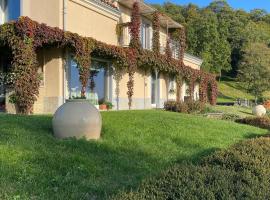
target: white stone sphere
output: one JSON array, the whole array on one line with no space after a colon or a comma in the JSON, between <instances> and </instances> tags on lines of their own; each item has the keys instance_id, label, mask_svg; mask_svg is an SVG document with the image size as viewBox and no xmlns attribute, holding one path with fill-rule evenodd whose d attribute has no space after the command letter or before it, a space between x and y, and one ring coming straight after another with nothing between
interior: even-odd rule
<instances>
[{"instance_id":1,"label":"white stone sphere","mask_svg":"<svg viewBox=\"0 0 270 200\"><path fill-rule=\"evenodd\" d=\"M54 115L53 120L53 129L55 137L60 138L65 138L74 137L78 139L82 138L86 138L87 140L94 139L99 139L101 133L102 121L100 113L95 106L91 104L86 100L80 99L82 100L69 100L59 108Z\"/></svg>"},{"instance_id":2,"label":"white stone sphere","mask_svg":"<svg viewBox=\"0 0 270 200\"><path fill-rule=\"evenodd\" d=\"M253 115L258 116L256 117L260 117L266 115L266 110L264 106L262 105L258 105L252 108L254 109L252 111Z\"/></svg>"}]
</instances>

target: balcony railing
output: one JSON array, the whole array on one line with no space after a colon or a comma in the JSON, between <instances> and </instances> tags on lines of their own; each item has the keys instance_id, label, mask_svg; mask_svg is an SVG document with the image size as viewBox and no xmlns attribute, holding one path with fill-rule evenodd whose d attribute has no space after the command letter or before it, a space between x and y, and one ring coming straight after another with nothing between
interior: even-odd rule
<instances>
[{"instance_id":1,"label":"balcony railing","mask_svg":"<svg viewBox=\"0 0 270 200\"><path fill-rule=\"evenodd\" d=\"M172 40L170 43L171 50L172 52L172 56L174 59L178 59L180 58L180 54L179 49L180 51L179 43L176 41ZM161 54L165 54L166 48L165 46L161 46L160 48L160 52Z\"/></svg>"},{"instance_id":2,"label":"balcony railing","mask_svg":"<svg viewBox=\"0 0 270 200\"><path fill-rule=\"evenodd\" d=\"M131 37L129 32L128 27L123 27L122 30L122 34L120 38L119 39L119 44L124 47L128 47L130 42ZM179 49L180 51L179 44L177 41L172 40L170 43L171 50L172 52L172 56L173 58L178 59L180 58L180 54ZM149 39L149 41L145 41L144 44L143 48L146 49L152 49L151 45L149 44L153 43L150 41L150 37L148 37ZM160 52L161 54L165 54L166 47L165 46L161 46L160 48Z\"/></svg>"}]
</instances>

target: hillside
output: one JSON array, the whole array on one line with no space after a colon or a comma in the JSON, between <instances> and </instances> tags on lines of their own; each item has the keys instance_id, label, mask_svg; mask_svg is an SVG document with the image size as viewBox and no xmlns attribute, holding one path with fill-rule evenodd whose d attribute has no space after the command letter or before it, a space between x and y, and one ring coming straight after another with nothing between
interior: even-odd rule
<instances>
[{"instance_id":1,"label":"hillside","mask_svg":"<svg viewBox=\"0 0 270 200\"><path fill-rule=\"evenodd\" d=\"M121 190L128 190L136 188L144 179L155 176L173 164L183 161L196 161L216 150L225 148L243 139L267 133L267 131L253 127L225 121L212 120L196 116L160 111L123 111L119 112L102 112L103 122L102 139L98 141L73 140L75 139L59 140L53 138L51 124L52 116L15 116L0 114L0 195L0 199L106 199L111 195L116 194Z\"/></svg>"},{"instance_id":2,"label":"hillside","mask_svg":"<svg viewBox=\"0 0 270 200\"><path fill-rule=\"evenodd\" d=\"M237 81L233 79L232 79L230 80L229 80L218 82L218 88L219 92L218 99L218 103L230 102L234 102L235 101L239 98L242 99L254 100L254 96L253 96L249 93L246 90L243 86L243 83ZM270 92L265 92L264 94L264 98L269 99L270 99Z\"/></svg>"}]
</instances>

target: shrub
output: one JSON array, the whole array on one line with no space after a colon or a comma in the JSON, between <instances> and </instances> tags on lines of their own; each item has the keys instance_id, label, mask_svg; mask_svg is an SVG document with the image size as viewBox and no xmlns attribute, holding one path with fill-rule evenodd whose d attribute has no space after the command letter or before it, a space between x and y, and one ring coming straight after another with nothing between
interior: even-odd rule
<instances>
[{"instance_id":1,"label":"shrub","mask_svg":"<svg viewBox=\"0 0 270 200\"><path fill-rule=\"evenodd\" d=\"M113 104L111 102L107 101L104 103L106 105L108 110L111 110L113 108Z\"/></svg>"},{"instance_id":2,"label":"shrub","mask_svg":"<svg viewBox=\"0 0 270 200\"><path fill-rule=\"evenodd\" d=\"M211 113L215 113L220 112L215 110L214 111L213 106L206 104L205 105L202 111L201 112L202 114Z\"/></svg>"},{"instance_id":3,"label":"shrub","mask_svg":"<svg viewBox=\"0 0 270 200\"><path fill-rule=\"evenodd\" d=\"M176 104L176 112L185 113L189 113L189 109L187 104L183 102L180 102Z\"/></svg>"},{"instance_id":4,"label":"shrub","mask_svg":"<svg viewBox=\"0 0 270 200\"><path fill-rule=\"evenodd\" d=\"M253 139L245 141L239 144L233 146L227 150L220 151L214 154L209 156L202 161L202 165L213 166L219 166L228 169L236 171L236 172L248 170L255 174L259 174L264 175L270 177L270 137L260 137L262 138Z\"/></svg>"},{"instance_id":5,"label":"shrub","mask_svg":"<svg viewBox=\"0 0 270 200\"><path fill-rule=\"evenodd\" d=\"M222 115L222 120L234 121L240 119L240 116L236 114L235 114L226 113Z\"/></svg>"},{"instance_id":6,"label":"shrub","mask_svg":"<svg viewBox=\"0 0 270 200\"><path fill-rule=\"evenodd\" d=\"M198 113L202 112L205 108L205 106L202 102L196 101L180 102L172 101L168 101L164 103L164 109L168 111L178 112L183 113Z\"/></svg>"},{"instance_id":7,"label":"shrub","mask_svg":"<svg viewBox=\"0 0 270 200\"><path fill-rule=\"evenodd\" d=\"M188 113L188 108L187 104L183 103L185 102L168 101L164 103L164 109L168 111L178 112L183 113Z\"/></svg>"},{"instance_id":8,"label":"shrub","mask_svg":"<svg viewBox=\"0 0 270 200\"><path fill-rule=\"evenodd\" d=\"M198 165L188 164L183 164L177 165L166 171L154 179L151 179L143 183L136 191L127 193L121 193L112 199L119 200L135 200L168 199L172 200L181 199L255 199L269 199L270 189L269 185L270 183L269 177L270 173L270 138L257 138L237 144L227 150L223 150L212 155L206 158Z\"/></svg>"},{"instance_id":9,"label":"shrub","mask_svg":"<svg viewBox=\"0 0 270 200\"><path fill-rule=\"evenodd\" d=\"M270 110L266 110L266 116L269 117L270 117Z\"/></svg>"},{"instance_id":10,"label":"shrub","mask_svg":"<svg viewBox=\"0 0 270 200\"><path fill-rule=\"evenodd\" d=\"M263 106L268 110L270 109L270 100L268 100L264 102Z\"/></svg>"},{"instance_id":11,"label":"shrub","mask_svg":"<svg viewBox=\"0 0 270 200\"><path fill-rule=\"evenodd\" d=\"M266 129L270 129L270 118L268 117L246 117L248 118L240 119L236 120L237 123L239 123L251 125L257 127Z\"/></svg>"},{"instance_id":12,"label":"shrub","mask_svg":"<svg viewBox=\"0 0 270 200\"><path fill-rule=\"evenodd\" d=\"M195 101L189 100L191 101L187 101L187 104L186 102L188 109L188 113L201 113L205 108L205 104L199 101Z\"/></svg>"},{"instance_id":13,"label":"shrub","mask_svg":"<svg viewBox=\"0 0 270 200\"><path fill-rule=\"evenodd\" d=\"M154 199L161 200L166 199L175 200L198 199L205 199L209 200L222 199L269 199L268 195L270 191L268 187L269 182L265 179L261 180L262 179L248 171L238 172L218 167L199 166L189 165L184 166L180 165L170 169L154 180L151 180L141 186L137 192L123 193L113 200L150 200Z\"/></svg>"},{"instance_id":14,"label":"shrub","mask_svg":"<svg viewBox=\"0 0 270 200\"><path fill-rule=\"evenodd\" d=\"M168 101L164 103L164 109L168 111L171 111L176 112L176 106L177 102L175 101Z\"/></svg>"}]
</instances>

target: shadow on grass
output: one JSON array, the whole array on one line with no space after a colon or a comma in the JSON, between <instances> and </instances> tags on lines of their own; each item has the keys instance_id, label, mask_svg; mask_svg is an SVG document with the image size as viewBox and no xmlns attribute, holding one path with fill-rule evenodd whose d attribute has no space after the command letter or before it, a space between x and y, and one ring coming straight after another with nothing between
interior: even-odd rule
<instances>
[{"instance_id":1,"label":"shadow on grass","mask_svg":"<svg viewBox=\"0 0 270 200\"><path fill-rule=\"evenodd\" d=\"M239 82L226 82L225 84L230 87L235 89L240 90L244 92L246 92L246 88L242 86Z\"/></svg>"},{"instance_id":2,"label":"shadow on grass","mask_svg":"<svg viewBox=\"0 0 270 200\"><path fill-rule=\"evenodd\" d=\"M262 135L254 134L255 133L250 133L244 137L246 138L244 139L254 139L262 137L270 137L270 132L267 133Z\"/></svg>"},{"instance_id":3,"label":"shadow on grass","mask_svg":"<svg viewBox=\"0 0 270 200\"><path fill-rule=\"evenodd\" d=\"M219 91L218 97L221 98L232 101L235 101L235 99L231 97L227 96L220 92Z\"/></svg>"},{"instance_id":4,"label":"shadow on grass","mask_svg":"<svg viewBox=\"0 0 270 200\"><path fill-rule=\"evenodd\" d=\"M108 144L102 140L97 142L91 141L70 139L64 140L53 139L51 127L51 116L38 116L30 117L10 116L6 115L5 117L0 117L1 124L0 125L1 132L0 143L4 145L8 143L13 146L12 150L8 150L9 154L6 159L1 159L0 173L5 174L3 181L6 189L1 189L11 196L16 194L26 198L37 197L55 199L105 199L121 190L129 190L138 186L144 178L156 174L167 166L163 162L152 157L138 147L130 146L125 146ZM9 159L14 159L13 163ZM46 195L41 197L40 194ZM8 128L12 126L12 130Z\"/></svg>"},{"instance_id":5,"label":"shadow on grass","mask_svg":"<svg viewBox=\"0 0 270 200\"><path fill-rule=\"evenodd\" d=\"M33 130L37 129L40 131L52 134L52 128L51 124L52 120L52 116L46 115L41 116L39 115L26 116L20 115L14 115L2 114L4 115L0 115L0 119L1 123L0 125L1 127L6 125L9 127L24 129L33 132Z\"/></svg>"},{"instance_id":6,"label":"shadow on grass","mask_svg":"<svg viewBox=\"0 0 270 200\"><path fill-rule=\"evenodd\" d=\"M130 144L119 141L106 141L106 135L109 133L113 135L117 130L109 130L103 127L104 138L97 142L71 139L63 140L56 140L52 135L51 122L52 116L31 116L27 117L4 115L0 117L0 142L6 150L9 155L0 156L1 162L0 173L5 175L1 177L2 181L2 190L11 195L17 194L26 199L34 198L49 199L106 199L110 196L116 194L121 190L130 190L138 187L142 180L158 175L163 170L177 162L185 162L183 161L197 162L203 157L208 155L220 149L216 148L206 148L199 143L195 143L175 137L170 139L184 152L179 153L179 158L170 162L169 159L161 159L149 154L141 147L134 144L129 140Z\"/></svg>"},{"instance_id":7,"label":"shadow on grass","mask_svg":"<svg viewBox=\"0 0 270 200\"><path fill-rule=\"evenodd\" d=\"M241 113L251 115L253 114L251 112L239 111Z\"/></svg>"}]
</instances>

